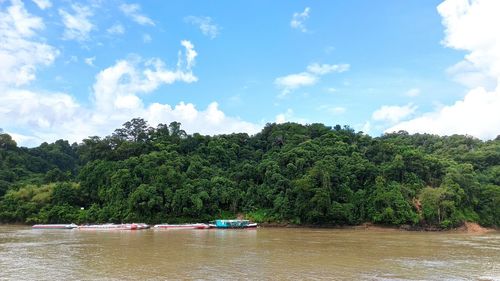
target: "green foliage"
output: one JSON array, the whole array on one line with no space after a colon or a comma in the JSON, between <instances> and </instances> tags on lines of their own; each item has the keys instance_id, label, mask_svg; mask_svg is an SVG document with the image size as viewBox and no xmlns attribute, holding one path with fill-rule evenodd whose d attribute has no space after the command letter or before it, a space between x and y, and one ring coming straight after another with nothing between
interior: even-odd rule
<instances>
[{"instance_id":1,"label":"green foliage","mask_svg":"<svg viewBox=\"0 0 500 281\"><path fill-rule=\"evenodd\" d=\"M457 216L456 211L457 213L456 205L457 203L453 191L449 189L444 187L437 188L425 187L421 192L419 196L420 201L422 206L422 214L425 221L429 224L442 225L451 226L454 222Z\"/></svg>"},{"instance_id":2,"label":"green foliage","mask_svg":"<svg viewBox=\"0 0 500 281\"><path fill-rule=\"evenodd\" d=\"M375 189L371 197L371 203L368 212L371 217L371 221L377 223L397 225L406 224L413 224L419 220L410 203L406 200L401 192L401 185L396 182L387 183L385 179L381 177L376 177Z\"/></svg>"},{"instance_id":3,"label":"green foliage","mask_svg":"<svg viewBox=\"0 0 500 281\"><path fill-rule=\"evenodd\" d=\"M177 121L151 128L143 119L134 118L107 137L90 137L77 144L70 145L67 141L59 140L52 144L44 143L35 148L18 147L8 134L0 133L0 222L121 222L125 221L168 222L207 220L219 217L228 219L240 214L258 222L290 222L294 223L340 225L368 222L392 225L431 225L445 228L457 226L465 221L474 221L490 226L500 226L500 139L485 142L466 136L441 137L433 135L400 132L373 138L346 126L327 127L321 124L302 125L293 123L267 124L257 135L237 134L212 136L188 135Z\"/></svg>"},{"instance_id":4,"label":"green foliage","mask_svg":"<svg viewBox=\"0 0 500 281\"><path fill-rule=\"evenodd\" d=\"M252 212L247 212L245 218L257 223L274 222L276 221L275 217L272 216L272 210L266 209L258 209L260 210L250 211Z\"/></svg>"}]
</instances>

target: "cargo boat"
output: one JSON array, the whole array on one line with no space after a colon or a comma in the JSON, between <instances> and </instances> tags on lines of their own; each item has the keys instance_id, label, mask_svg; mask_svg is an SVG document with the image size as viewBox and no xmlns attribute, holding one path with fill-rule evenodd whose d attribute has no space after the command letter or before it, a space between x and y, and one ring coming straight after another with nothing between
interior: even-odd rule
<instances>
[{"instance_id":1,"label":"cargo boat","mask_svg":"<svg viewBox=\"0 0 500 281\"><path fill-rule=\"evenodd\" d=\"M225 229L238 229L255 228L257 227L257 223L250 222L249 220L216 220L212 222L209 224L210 228Z\"/></svg>"},{"instance_id":2,"label":"cargo boat","mask_svg":"<svg viewBox=\"0 0 500 281\"><path fill-rule=\"evenodd\" d=\"M140 229L149 229L151 226L147 224L143 223L134 223L137 224L139 230Z\"/></svg>"},{"instance_id":3,"label":"cargo boat","mask_svg":"<svg viewBox=\"0 0 500 281\"><path fill-rule=\"evenodd\" d=\"M170 229L174 230L179 229L208 229L209 227L209 225L201 223L196 223L194 224L158 224L153 227L156 229Z\"/></svg>"},{"instance_id":4,"label":"cargo boat","mask_svg":"<svg viewBox=\"0 0 500 281\"><path fill-rule=\"evenodd\" d=\"M32 226L33 229L73 229L79 227L75 224L37 224Z\"/></svg>"},{"instance_id":5,"label":"cargo boat","mask_svg":"<svg viewBox=\"0 0 500 281\"><path fill-rule=\"evenodd\" d=\"M78 226L78 229L83 230L140 230L149 228L150 226L146 224L140 223L133 223L129 224L102 224L86 225L82 225Z\"/></svg>"}]
</instances>

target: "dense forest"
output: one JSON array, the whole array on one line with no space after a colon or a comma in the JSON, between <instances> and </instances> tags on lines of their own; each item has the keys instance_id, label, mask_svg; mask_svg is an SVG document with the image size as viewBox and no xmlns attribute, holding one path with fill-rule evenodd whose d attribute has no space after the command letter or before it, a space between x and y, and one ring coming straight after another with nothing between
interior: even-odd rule
<instances>
[{"instance_id":1,"label":"dense forest","mask_svg":"<svg viewBox=\"0 0 500 281\"><path fill-rule=\"evenodd\" d=\"M270 222L315 225L354 225L366 222L388 225L429 226L445 228L455 227L466 221L473 221L485 226L500 226L500 137L490 141L484 141L468 136L455 135L443 137L426 134L411 135L403 131L374 138L345 126L328 127L322 124L299 125L295 123L267 124L260 133L253 136L242 133L212 136L188 135L177 121L151 128L144 120L136 118L126 123L111 135L103 138L95 136L85 139L79 145L62 140L32 148L19 147L10 135L0 132L0 222L8 223L107 222L143 221L148 223L190 221L207 221L214 218L243 215L258 222Z\"/></svg>"}]
</instances>

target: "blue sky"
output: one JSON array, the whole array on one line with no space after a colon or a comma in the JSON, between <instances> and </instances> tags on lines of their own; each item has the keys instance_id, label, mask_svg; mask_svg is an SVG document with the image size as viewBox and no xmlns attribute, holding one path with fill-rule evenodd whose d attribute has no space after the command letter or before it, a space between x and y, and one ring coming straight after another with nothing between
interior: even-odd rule
<instances>
[{"instance_id":1,"label":"blue sky","mask_svg":"<svg viewBox=\"0 0 500 281\"><path fill-rule=\"evenodd\" d=\"M499 7L493 0L401 1L205 1L37 1L0 1L0 40L4 43L0 50L0 115L0 128L9 133L22 145L33 145L62 138L77 142L89 135L107 135L132 117L144 117L153 125L179 120L188 131L215 134L239 131L255 133L267 122L324 123L328 125L345 124L375 136L387 131L403 129L413 132L426 132L438 134L468 134L487 139L500 134L500 118L487 119L488 128L465 127L456 117L486 111L476 122L495 114L498 103L496 62L500 56L494 27L484 25L483 18L499 16L485 12ZM479 38L465 27L476 25L487 34ZM481 99L480 103L467 103L467 95ZM477 60L468 58L468 54L480 54Z\"/></svg>"}]
</instances>

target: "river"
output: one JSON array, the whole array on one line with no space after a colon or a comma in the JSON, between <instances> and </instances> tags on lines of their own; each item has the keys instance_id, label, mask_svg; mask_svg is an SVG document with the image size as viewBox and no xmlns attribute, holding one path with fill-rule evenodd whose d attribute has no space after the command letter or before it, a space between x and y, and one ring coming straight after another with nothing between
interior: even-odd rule
<instances>
[{"instance_id":1,"label":"river","mask_svg":"<svg viewBox=\"0 0 500 281\"><path fill-rule=\"evenodd\" d=\"M0 225L0 280L229 280L500 280L500 233L483 234L406 232L381 230L362 230L261 228L254 230L160 230L116 231L48 230L33 230L29 227Z\"/></svg>"}]
</instances>

